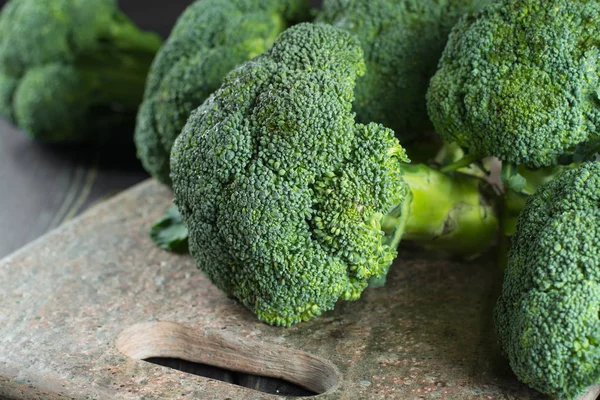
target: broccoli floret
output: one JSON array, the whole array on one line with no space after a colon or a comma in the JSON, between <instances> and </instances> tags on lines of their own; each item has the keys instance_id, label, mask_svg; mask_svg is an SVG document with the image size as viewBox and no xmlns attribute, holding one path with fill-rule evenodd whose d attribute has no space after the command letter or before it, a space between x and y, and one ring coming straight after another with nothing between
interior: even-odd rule
<instances>
[{"instance_id":1,"label":"broccoli floret","mask_svg":"<svg viewBox=\"0 0 600 400\"><path fill-rule=\"evenodd\" d=\"M536 168L557 165L562 158L570 156L599 139L597 126L600 121L599 82L599 51L597 38L600 34L600 2L588 0L583 1L499 0L489 4L477 14L460 20L452 31L427 95L429 114L437 132L448 142L456 142L463 147L474 157L496 156L506 163Z\"/></svg>"},{"instance_id":2,"label":"broccoli floret","mask_svg":"<svg viewBox=\"0 0 600 400\"><path fill-rule=\"evenodd\" d=\"M544 185L530 198L519 218L506 272L502 292L495 310L496 330L500 345L508 357L513 370L520 379L539 391L566 399L574 398L590 385L600 383L600 242L600 162L591 162L561 174L556 179Z\"/></svg>"},{"instance_id":3,"label":"broccoli floret","mask_svg":"<svg viewBox=\"0 0 600 400\"><path fill-rule=\"evenodd\" d=\"M429 81L435 72L439 58L443 50L451 28L462 15L479 9L487 0L325 0L322 13L318 16L318 21L329 23L337 27L345 29L357 35L364 50L368 73L356 83L354 108L359 122L368 123L373 121L381 123L393 129L403 143L419 136L434 132L427 115L425 97Z\"/></svg>"},{"instance_id":4,"label":"broccoli floret","mask_svg":"<svg viewBox=\"0 0 600 400\"><path fill-rule=\"evenodd\" d=\"M281 32L294 22L307 19L309 8L307 0L198 0L188 7L178 20L169 38L156 57L149 75L143 103L138 114L135 140L139 158L148 172L163 183L170 184L169 171L169 154L174 141L181 131L191 111L198 107L214 91L219 88L225 75L239 64L265 52Z\"/></svg>"},{"instance_id":5,"label":"broccoli floret","mask_svg":"<svg viewBox=\"0 0 600 400\"><path fill-rule=\"evenodd\" d=\"M222 290L234 296L267 323L285 326L314 317L332 308L337 300L356 300L372 278L380 279L396 256L396 248L407 227L413 227L415 237L423 230L426 242L434 241L431 232L441 225L440 236L453 234L443 230L448 216L414 212L414 221L410 221L411 210L420 210L416 200L428 186L432 196L450 196L441 205L465 213L465 219L473 218L472 209L476 211L481 236L493 236L496 221L488 206L482 205L476 186L437 187L431 183L436 172L426 167L405 166L408 159L391 130L374 123L366 125L356 123L351 110L355 81L366 69L358 40L347 32L328 25L299 24L283 32L267 52L240 66L226 77L222 86L192 113L171 151L171 174L176 203L190 231L189 246L198 266ZM407 183L408 177L422 184L414 194Z\"/></svg>"},{"instance_id":6,"label":"broccoli floret","mask_svg":"<svg viewBox=\"0 0 600 400\"><path fill-rule=\"evenodd\" d=\"M153 58L161 43L159 36L141 31L118 9L115 0L12 0L5 5L0 14L0 114L23 129L33 138L47 142L69 142L102 141L111 134L110 128L123 121L132 120L142 97L146 75Z\"/></svg>"}]
</instances>

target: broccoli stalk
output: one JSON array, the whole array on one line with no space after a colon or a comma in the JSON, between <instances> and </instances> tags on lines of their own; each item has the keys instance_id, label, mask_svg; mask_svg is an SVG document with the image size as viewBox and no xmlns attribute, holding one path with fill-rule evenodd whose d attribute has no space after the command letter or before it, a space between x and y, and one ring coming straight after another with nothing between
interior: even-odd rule
<instances>
[{"instance_id":1,"label":"broccoli stalk","mask_svg":"<svg viewBox=\"0 0 600 400\"><path fill-rule=\"evenodd\" d=\"M412 196L411 208L403 239L415 241L427 248L432 248L450 251L454 254L470 257L475 256L488 249L491 242L496 233L497 221L492 209L485 201L479 191L479 179L458 174L452 178L432 168L422 165L407 165L402 168L404 173L403 178L410 188Z\"/></svg>"},{"instance_id":2,"label":"broccoli stalk","mask_svg":"<svg viewBox=\"0 0 600 400\"><path fill-rule=\"evenodd\" d=\"M452 177L444 174L435 169L423 164L403 164L401 167L403 179L410 189L410 196L382 219L381 228L385 235L384 243L395 249L401 241L412 241L424 248L439 251L444 251L467 258L475 257L489 248L496 234L498 223L492 206L486 203L479 189L480 179L459 174ZM385 284L386 272L369 280L369 287L378 287Z\"/></svg>"},{"instance_id":3,"label":"broccoli stalk","mask_svg":"<svg viewBox=\"0 0 600 400\"><path fill-rule=\"evenodd\" d=\"M143 57L147 57L151 63L154 56L161 45L163 41L155 34L140 30L124 13L118 11L108 25L104 27L105 31L103 35L99 38L100 44L99 48L105 47L110 52L119 49L126 55L134 55L138 54Z\"/></svg>"},{"instance_id":4,"label":"broccoli stalk","mask_svg":"<svg viewBox=\"0 0 600 400\"><path fill-rule=\"evenodd\" d=\"M154 53L150 52L146 53L122 54L111 52L103 54L96 54L90 57L87 56L77 61L75 68L81 77L84 84L83 90L93 95L89 104L93 107L97 105L105 105L112 106L127 110L134 111L141 102L146 82L146 74L152 62Z\"/></svg>"}]
</instances>

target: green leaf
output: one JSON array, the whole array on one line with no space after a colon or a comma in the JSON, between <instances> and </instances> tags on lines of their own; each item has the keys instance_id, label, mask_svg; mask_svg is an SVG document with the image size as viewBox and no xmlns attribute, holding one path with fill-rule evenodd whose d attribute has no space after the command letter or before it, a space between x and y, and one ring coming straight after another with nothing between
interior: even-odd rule
<instances>
[{"instance_id":1,"label":"green leaf","mask_svg":"<svg viewBox=\"0 0 600 400\"><path fill-rule=\"evenodd\" d=\"M155 244L160 248L177 253L188 253L188 230L184 223L176 205L171 205L166 212L152 227L150 231L150 237Z\"/></svg>"},{"instance_id":2,"label":"green leaf","mask_svg":"<svg viewBox=\"0 0 600 400\"><path fill-rule=\"evenodd\" d=\"M511 164L503 163L500 178L508 189L512 190L517 193L521 193L525 188L527 184L526 178L519 173L517 167Z\"/></svg>"},{"instance_id":3,"label":"green leaf","mask_svg":"<svg viewBox=\"0 0 600 400\"><path fill-rule=\"evenodd\" d=\"M509 188L514 191L518 193L522 192L525 188L527 184L527 180L521 175L519 174L515 174L505 181L508 187Z\"/></svg>"}]
</instances>

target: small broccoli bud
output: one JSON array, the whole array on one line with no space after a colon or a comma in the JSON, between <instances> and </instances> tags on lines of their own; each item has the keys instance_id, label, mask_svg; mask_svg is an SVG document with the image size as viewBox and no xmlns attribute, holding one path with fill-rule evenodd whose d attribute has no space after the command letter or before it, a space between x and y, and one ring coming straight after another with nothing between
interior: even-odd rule
<instances>
[{"instance_id":1,"label":"small broccoli bud","mask_svg":"<svg viewBox=\"0 0 600 400\"><path fill-rule=\"evenodd\" d=\"M519 218L510 252L501 295L495 309L496 330L499 342L518 378L539 391L566 399L572 399L583 393L588 386L600 383L600 321L598 317L600 298L600 162L591 162L562 173L554 180L542 186L529 199Z\"/></svg>"},{"instance_id":2,"label":"small broccoli bud","mask_svg":"<svg viewBox=\"0 0 600 400\"><path fill-rule=\"evenodd\" d=\"M94 142L106 140L110 135L112 128L125 121L133 121L133 116L142 98L145 78L151 62L162 41L158 36L140 31L117 7L115 0L12 0L5 5L0 14L0 114L25 130L33 138L47 142Z\"/></svg>"},{"instance_id":3,"label":"small broccoli bud","mask_svg":"<svg viewBox=\"0 0 600 400\"><path fill-rule=\"evenodd\" d=\"M169 156L172 145L184 126L191 111L201 105L210 94L219 88L226 74L240 64L266 51L280 33L295 21L306 19L309 8L307 0L198 0L189 6L179 18L169 38L157 55L150 70L143 103L138 113L135 140L139 159L150 174L162 182L170 185L169 168Z\"/></svg>"}]
</instances>

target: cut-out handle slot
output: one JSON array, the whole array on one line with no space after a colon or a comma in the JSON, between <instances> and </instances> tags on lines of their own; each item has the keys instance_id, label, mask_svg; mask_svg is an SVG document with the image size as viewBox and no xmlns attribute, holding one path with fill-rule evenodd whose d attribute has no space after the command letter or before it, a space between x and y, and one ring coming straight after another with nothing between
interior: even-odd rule
<instances>
[{"instance_id":1,"label":"cut-out handle slot","mask_svg":"<svg viewBox=\"0 0 600 400\"><path fill-rule=\"evenodd\" d=\"M213 379L248 388L265 393L291 397L302 397L313 396L318 394L292 383L280 379L268 377L253 375L242 372L238 372L208 365L174 358L168 358L154 357L143 360L151 363L178 370L184 372Z\"/></svg>"},{"instance_id":2,"label":"cut-out handle slot","mask_svg":"<svg viewBox=\"0 0 600 400\"><path fill-rule=\"evenodd\" d=\"M275 378L293 383L317 394L328 392L337 386L339 372L332 363L305 352L292 350L277 344L266 344L250 338L239 338L226 332L213 329L193 329L177 323L163 321L137 324L126 329L120 333L116 341L117 349L127 356L141 360L156 358L178 359L258 376Z\"/></svg>"}]
</instances>

